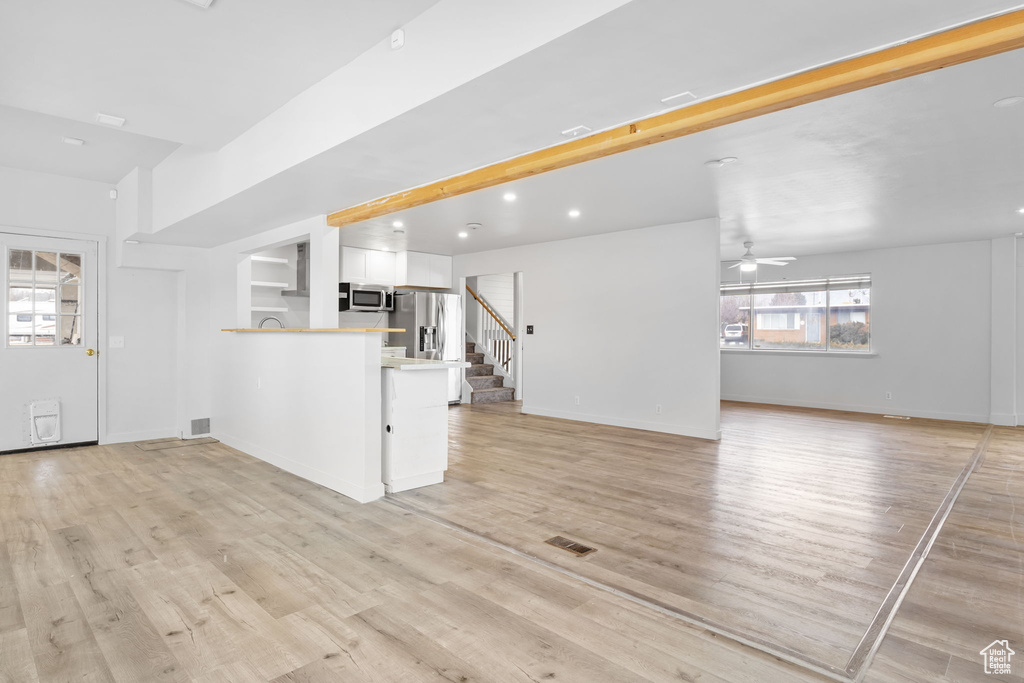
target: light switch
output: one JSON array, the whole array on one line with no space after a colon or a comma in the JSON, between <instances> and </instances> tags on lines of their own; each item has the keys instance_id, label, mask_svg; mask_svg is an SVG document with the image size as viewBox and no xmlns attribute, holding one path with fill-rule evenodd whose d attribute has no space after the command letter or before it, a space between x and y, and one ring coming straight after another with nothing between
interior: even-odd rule
<instances>
[{"instance_id":1,"label":"light switch","mask_svg":"<svg viewBox=\"0 0 1024 683\"><path fill-rule=\"evenodd\" d=\"M112 349L125 347L125 340L123 336L110 336L109 339L108 348Z\"/></svg>"}]
</instances>

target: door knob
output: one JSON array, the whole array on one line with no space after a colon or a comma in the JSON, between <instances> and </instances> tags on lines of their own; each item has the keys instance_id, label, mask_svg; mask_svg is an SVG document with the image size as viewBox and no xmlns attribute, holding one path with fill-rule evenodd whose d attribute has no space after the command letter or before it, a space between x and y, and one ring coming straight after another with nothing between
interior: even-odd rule
<instances>
[{"instance_id":1,"label":"door knob","mask_svg":"<svg viewBox=\"0 0 1024 683\"><path fill-rule=\"evenodd\" d=\"M98 355L98 352L93 349L87 349L86 351L86 355L89 356Z\"/></svg>"}]
</instances>

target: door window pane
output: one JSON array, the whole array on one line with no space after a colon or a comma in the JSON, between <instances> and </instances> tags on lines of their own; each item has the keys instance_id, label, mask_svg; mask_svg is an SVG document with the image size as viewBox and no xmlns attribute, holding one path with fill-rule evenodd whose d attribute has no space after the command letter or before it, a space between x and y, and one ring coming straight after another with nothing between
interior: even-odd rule
<instances>
[{"instance_id":1,"label":"door window pane","mask_svg":"<svg viewBox=\"0 0 1024 683\"><path fill-rule=\"evenodd\" d=\"M83 313L82 255L54 252L11 249L9 255L7 269L9 286L6 300L7 342L9 346L39 346L78 345L82 343Z\"/></svg>"},{"instance_id":2,"label":"door window pane","mask_svg":"<svg viewBox=\"0 0 1024 683\"><path fill-rule=\"evenodd\" d=\"M816 291L782 292L753 295L754 316L752 347L758 349L826 350L826 290Z\"/></svg>"},{"instance_id":3,"label":"door window pane","mask_svg":"<svg viewBox=\"0 0 1024 683\"><path fill-rule=\"evenodd\" d=\"M750 294L724 295L720 297L720 348L748 348L749 342Z\"/></svg>"},{"instance_id":4,"label":"door window pane","mask_svg":"<svg viewBox=\"0 0 1024 683\"><path fill-rule=\"evenodd\" d=\"M35 277L36 281L46 281L51 282L57 280L57 254L53 252L35 252Z\"/></svg>"},{"instance_id":5,"label":"door window pane","mask_svg":"<svg viewBox=\"0 0 1024 683\"><path fill-rule=\"evenodd\" d=\"M32 343L32 314L23 314L21 315L8 315L8 344L11 346L30 346Z\"/></svg>"},{"instance_id":6,"label":"door window pane","mask_svg":"<svg viewBox=\"0 0 1024 683\"><path fill-rule=\"evenodd\" d=\"M76 346L81 344L81 316L60 316L61 325L60 344L63 346Z\"/></svg>"},{"instance_id":7,"label":"door window pane","mask_svg":"<svg viewBox=\"0 0 1024 683\"><path fill-rule=\"evenodd\" d=\"M56 287L37 286L35 289L34 300L35 301L34 310L37 314L56 314Z\"/></svg>"},{"instance_id":8,"label":"door window pane","mask_svg":"<svg viewBox=\"0 0 1024 683\"><path fill-rule=\"evenodd\" d=\"M830 348L837 351L858 352L870 352L870 289L863 289L833 290L830 294L831 319L830 324Z\"/></svg>"},{"instance_id":9,"label":"door window pane","mask_svg":"<svg viewBox=\"0 0 1024 683\"><path fill-rule=\"evenodd\" d=\"M63 283L79 283L81 278L81 255L75 254L61 254L60 262L61 266L60 271L60 281Z\"/></svg>"},{"instance_id":10,"label":"door window pane","mask_svg":"<svg viewBox=\"0 0 1024 683\"><path fill-rule=\"evenodd\" d=\"M24 250L11 250L9 258L9 282L17 282L32 281L32 252Z\"/></svg>"},{"instance_id":11,"label":"door window pane","mask_svg":"<svg viewBox=\"0 0 1024 683\"><path fill-rule=\"evenodd\" d=\"M80 294L81 288L76 285L61 285L60 289L61 295L61 314L72 315L81 313L80 306Z\"/></svg>"},{"instance_id":12,"label":"door window pane","mask_svg":"<svg viewBox=\"0 0 1024 683\"><path fill-rule=\"evenodd\" d=\"M35 337L34 342L36 346L53 346L55 342L56 332L56 323L53 316L36 315L34 318L34 329Z\"/></svg>"}]
</instances>

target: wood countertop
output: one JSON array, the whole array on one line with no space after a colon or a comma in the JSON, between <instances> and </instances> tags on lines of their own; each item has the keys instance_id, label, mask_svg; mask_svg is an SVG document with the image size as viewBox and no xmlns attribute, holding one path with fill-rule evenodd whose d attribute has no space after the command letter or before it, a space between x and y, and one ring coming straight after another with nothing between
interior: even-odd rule
<instances>
[{"instance_id":1,"label":"wood countertop","mask_svg":"<svg viewBox=\"0 0 1024 683\"><path fill-rule=\"evenodd\" d=\"M231 328L220 330L226 332L258 332L263 333L267 332L276 333L334 333L345 332L368 333L379 332L383 333L390 332L405 332L405 328L282 328Z\"/></svg>"}]
</instances>

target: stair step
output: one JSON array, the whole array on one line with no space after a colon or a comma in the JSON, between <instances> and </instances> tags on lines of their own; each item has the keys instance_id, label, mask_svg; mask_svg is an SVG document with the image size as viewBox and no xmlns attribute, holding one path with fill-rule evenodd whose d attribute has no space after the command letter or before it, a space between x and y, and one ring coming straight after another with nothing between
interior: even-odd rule
<instances>
[{"instance_id":1,"label":"stair step","mask_svg":"<svg viewBox=\"0 0 1024 683\"><path fill-rule=\"evenodd\" d=\"M485 375L493 375L493 364L473 364L468 368L466 370L466 377L473 377Z\"/></svg>"},{"instance_id":2,"label":"stair step","mask_svg":"<svg viewBox=\"0 0 1024 683\"><path fill-rule=\"evenodd\" d=\"M495 388L475 389L472 393L472 403L490 403L510 401L514 400L514 388L510 387L493 387Z\"/></svg>"},{"instance_id":3,"label":"stair step","mask_svg":"<svg viewBox=\"0 0 1024 683\"><path fill-rule=\"evenodd\" d=\"M466 342L465 344L467 353L473 353L475 352L476 344L471 342Z\"/></svg>"},{"instance_id":4,"label":"stair step","mask_svg":"<svg viewBox=\"0 0 1024 683\"><path fill-rule=\"evenodd\" d=\"M504 377L497 375L482 375L467 377L467 380L474 389L480 389L500 387L504 387Z\"/></svg>"},{"instance_id":5,"label":"stair step","mask_svg":"<svg viewBox=\"0 0 1024 683\"><path fill-rule=\"evenodd\" d=\"M480 353L476 353L466 352L466 361L472 364L482 364L484 360L484 354Z\"/></svg>"}]
</instances>

